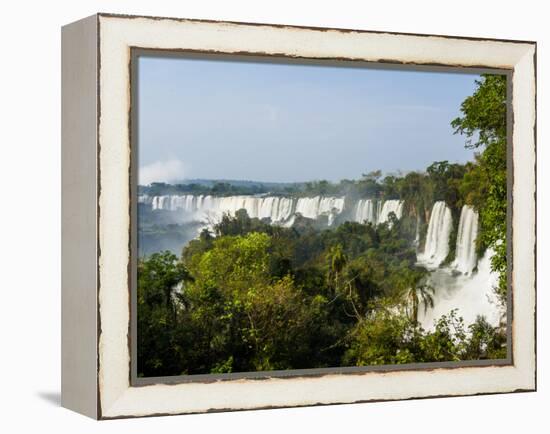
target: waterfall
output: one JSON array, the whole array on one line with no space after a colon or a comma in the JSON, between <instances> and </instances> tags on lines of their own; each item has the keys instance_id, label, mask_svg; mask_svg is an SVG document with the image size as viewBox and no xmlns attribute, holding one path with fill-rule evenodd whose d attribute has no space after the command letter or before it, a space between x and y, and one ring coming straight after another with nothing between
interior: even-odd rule
<instances>
[{"instance_id":1,"label":"waterfall","mask_svg":"<svg viewBox=\"0 0 550 434\"><path fill-rule=\"evenodd\" d=\"M154 199L145 194L138 196L138 203L146 204L148 205L152 205L152 200Z\"/></svg>"},{"instance_id":2,"label":"waterfall","mask_svg":"<svg viewBox=\"0 0 550 434\"><path fill-rule=\"evenodd\" d=\"M296 212L307 218L315 219L323 215L328 216L329 225L333 223L335 216L341 213L344 208L344 197L327 197L319 196L313 197L293 198L277 196L260 196L242 195L221 197L208 195L168 195L150 197L143 195L138 198L139 203L151 204L152 210L182 211L188 214L193 214L196 218L206 217L210 220L219 220L224 213L233 214L240 209L245 209L251 218L268 218L274 223L283 223L289 220Z\"/></svg>"},{"instance_id":3,"label":"waterfall","mask_svg":"<svg viewBox=\"0 0 550 434\"><path fill-rule=\"evenodd\" d=\"M170 196L166 195L162 196L156 196L152 198L152 202L151 202L153 211L154 210L159 209L170 209L171 204L170 203L171 201Z\"/></svg>"},{"instance_id":4,"label":"waterfall","mask_svg":"<svg viewBox=\"0 0 550 434\"><path fill-rule=\"evenodd\" d=\"M458 230L456 246L456 254L455 259L452 265L453 268L465 274L471 273L476 266L477 258L476 254L475 243L478 231L478 213L471 207L465 204L462 208Z\"/></svg>"},{"instance_id":5,"label":"waterfall","mask_svg":"<svg viewBox=\"0 0 550 434\"><path fill-rule=\"evenodd\" d=\"M277 196L264 197L252 196L246 196L241 196L215 197L207 196L211 198L209 205L204 211L209 211L214 220L220 219L223 213L228 213L233 214L240 209L245 209L250 217L263 219L268 217L274 223L278 223L284 221L290 217L292 213L293 204L291 199Z\"/></svg>"},{"instance_id":6,"label":"waterfall","mask_svg":"<svg viewBox=\"0 0 550 434\"><path fill-rule=\"evenodd\" d=\"M402 217L403 201L397 200L386 200L383 204L380 212L378 215L378 219L377 223L381 224L387 222L389 218L389 215L392 211L399 220Z\"/></svg>"},{"instance_id":7,"label":"waterfall","mask_svg":"<svg viewBox=\"0 0 550 434\"><path fill-rule=\"evenodd\" d=\"M441 201L434 204L429 222L425 248L423 253L418 255L419 262L431 269L428 279L427 284L434 289L433 301L435 307L424 310L423 305L419 310L419 320L424 330L433 330L435 326L435 321L443 315L447 315L452 309L457 309L457 315L463 318L465 326L474 323L478 315L483 315L492 326L498 326L502 315L506 313L499 304L493 289L498 283L498 274L491 271L491 258L495 253L489 248L483 257L477 262L475 243L478 232L478 213L471 207L466 205L462 207L457 236L456 249L456 257L450 267L438 267L448 254L449 248L448 243L452 225L452 219L450 209ZM477 273L471 272L477 266Z\"/></svg>"},{"instance_id":8,"label":"waterfall","mask_svg":"<svg viewBox=\"0 0 550 434\"><path fill-rule=\"evenodd\" d=\"M449 238L452 227L452 220L451 211L443 201L437 201L433 206L428 226L425 245L424 252L418 255L418 261L429 268L437 268L447 256L449 251Z\"/></svg>"},{"instance_id":9,"label":"waterfall","mask_svg":"<svg viewBox=\"0 0 550 434\"><path fill-rule=\"evenodd\" d=\"M331 225L334 220L335 215L339 214L343 211L344 205L344 197L327 197L317 196L315 197L308 197L298 198L296 203L295 212L300 214L304 217L312 219L315 219L322 215L328 215L329 225Z\"/></svg>"},{"instance_id":10,"label":"waterfall","mask_svg":"<svg viewBox=\"0 0 550 434\"><path fill-rule=\"evenodd\" d=\"M364 223L362 222L376 223L377 217L377 201L370 199L362 199L358 200L355 206L353 214L353 219L355 222Z\"/></svg>"},{"instance_id":11,"label":"waterfall","mask_svg":"<svg viewBox=\"0 0 550 434\"><path fill-rule=\"evenodd\" d=\"M206 220L212 223L220 220L224 213L234 214L240 209L245 209L250 217L263 219L269 218L272 223L287 226L292 226L296 213L310 219L316 219L322 216L328 216L328 225L332 225L336 217L344 212L345 206L345 197L329 196L298 197L239 195L233 196L221 196L183 194L185 195L172 195L152 196L142 195L138 197L139 203L150 205L152 210L182 211L189 218L193 220ZM356 222L383 223L387 221L390 213L394 212L397 218L402 218L403 201L397 200L388 200L383 202L375 199L361 199L350 205L349 219Z\"/></svg>"}]
</instances>

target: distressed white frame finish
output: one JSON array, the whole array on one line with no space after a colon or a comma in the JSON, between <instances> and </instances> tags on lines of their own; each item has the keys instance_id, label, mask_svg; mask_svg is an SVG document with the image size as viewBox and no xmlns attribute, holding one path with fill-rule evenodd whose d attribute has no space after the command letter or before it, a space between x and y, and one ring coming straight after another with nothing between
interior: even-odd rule
<instances>
[{"instance_id":1,"label":"distressed white frame finish","mask_svg":"<svg viewBox=\"0 0 550 434\"><path fill-rule=\"evenodd\" d=\"M100 14L64 27L63 129L64 179L64 231L63 250L71 254L64 256L63 304L63 405L96 418L106 418L324 404L535 390L536 384L535 306L536 301L535 266L536 219L535 214L535 43L521 42L263 25L105 15ZM513 162L515 182L513 186L513 259L512 276L513 298L513 365L324 375L311 377L225 380L221 381L131 386L129 333L130 309L129 289L130 161L129 125L130 87L130 47L228 53L246 53L322 59L344 59L413 64L513 69ZM75 194L85 189L86 182L98 185L84 196L93 204L93 212L80 209L79 224L71 223L78 201ZM88 68L79 76L70 76L85 59L97 81L80 83ZM80 277L68 268L72 260L89 272ZM73 158L79 152L97 155L97 161ZM79 297L96 300L92 306L77 306ZM67 230L89 238L80 243ZM97 281L81 281L97 272ZM93 121L88 111L97 109L97 117ZM80 362L77 354L86 356ZM92 352L89 345L97 343Z\"/></svg>"}]
</instances>

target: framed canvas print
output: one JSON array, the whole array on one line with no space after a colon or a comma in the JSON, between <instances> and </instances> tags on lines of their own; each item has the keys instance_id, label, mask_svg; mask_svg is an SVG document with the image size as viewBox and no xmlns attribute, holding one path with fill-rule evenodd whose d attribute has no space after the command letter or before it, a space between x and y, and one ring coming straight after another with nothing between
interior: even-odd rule
<instances>
[{"instance_id":1,"label":"framed canvas print","mask_svg":"<svg viewBox=\"0 0 550 434\"><path fill-rule=\"evenodd\" d=\"M62 405L97 419L530 391L536 390L535 287L536 211L535 207L536 43L530 42L99 14L65 26L62 32L62 219Z\"/></svg>"}]
</instances>

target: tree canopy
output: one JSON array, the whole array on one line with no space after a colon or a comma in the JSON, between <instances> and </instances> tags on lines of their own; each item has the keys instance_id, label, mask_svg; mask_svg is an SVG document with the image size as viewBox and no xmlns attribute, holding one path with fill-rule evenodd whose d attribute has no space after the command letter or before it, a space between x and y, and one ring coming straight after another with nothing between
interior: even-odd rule
<instances>
[{"instance_id":1,"label":"tree canopy","mask_svg":"<svg viewBox=\"0 0 550 434\"><path fill-rule=\"evenodd\" d=\"M475 334L466 333L458 318L450 317L430 331L425 331L418 322L418 312L432 304L432 290L426 283L427 271L417 266L415 253L399 220L393 219L391 224L374 225L347 222L335 228L320 231L307 222L301 229L276 227L249 217L242 211L233 217L228 215L214 228L215 238L206 232L186 246L180 257L170 253L157 253L140 260L138 270L138 373L142 376L237 372L358 365L419 362L502 356L502 332L481 318L474 324Z\"/></svg>"}]
</instances>

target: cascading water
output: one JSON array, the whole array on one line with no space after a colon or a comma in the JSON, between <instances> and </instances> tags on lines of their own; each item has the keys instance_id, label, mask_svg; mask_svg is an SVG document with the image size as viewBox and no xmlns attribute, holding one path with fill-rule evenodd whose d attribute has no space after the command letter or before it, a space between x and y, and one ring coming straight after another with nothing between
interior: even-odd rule
<instances>
[{"instance_id":1,"label":"cascading water","mask_svg":"<svg viewBox=\"0 0 550 434\"><path fill-rule=\"evenodd\" d=\"M303 217L315 219L323 215L328 216L328 224L332 224L336 215L342 213L344 206L344 197L324 197L320 196L312 197L293 198L277 196L249 196L243 195L222 197L207 195L167 195L150 197L143 195L138 198L139 203L151 204L152 210L182 211L198 218L207 218L211 220L219 220L224 213L234 214L238 209L245 209L251 218L269 218L272 223L285 223L296 213L300 213Z\"/></svg>"},{"instance_id":2,"label":"cascading water","mask_svg":"<svg viewBox=\"0 0 550 434\"><path fill-rule=\"evenodd\" d=\"M342 213L345 207L345 197L326 196L304 197L297 198L277 196L248 196L244 195L223 197L208 195L188 195L172 195L152 196L142 195L137 198L140 203L151 205L152 210L182 211L196 219L219 220L224 212L233 214L240 209L245 209L251 218L269 218L272 223L291 226L294 220L294 214L300 214L305 218L315 219L324 215L328 217L328 224L332 225L336 216ZM402 218L403 201L393 200L382 201L371 199L360 199L355 204L351 204L350 219L357 222L383 223L387 221L390 213L394 212L397 218Z\"/></svg>"},{"instance_id":3,"label":"cascading water","mask_svg":"<svg viewBox=\"0 0 550 434\"><path fill-rule=\"evenodd\" d=\"M449 267L440 267L442 261L446 258L449 251L449 238L452 227L452 218L450 210L442 200L434 204L430 217L424 252L418 255L418 262L431 270L426 283L433 288L433 308L419 309L419 320L423 328L427 330L433 330L435 326L435 321L443 315L448 315L451 310L456 309L457 315L462 318L466 326L475 322L477 316L484 316L489 323L494 326L498 325L504 312L503 308L498 304L493 288L498 284L498 275L491 270L491 258L494 253L489 249L481 259L477 262L475 243L478 231L478 214L471 206L462 207L457 237L456 248L456 256L454 261ZM477 264L477 273L473 272Z\"/></svg>"},{"instance_id":4,"label":"cascading water","mask_svg":"<svg viewBox=\"0 0 550 434\"><path fill-rule=\"evenodd\" d=\"M375 224L377 220L377 208L378 202L372 199L362 199L358 200L355 206L353 214L353 221L361 223L366 222Z\"/></svg>"},{"instance_id":5,"label":"cascading water","mask_svg":"<svg viewBox=\"0 0 550 434\"><path fill-rule=\"evenodd\" d=\"M403 201L397 200L388 200L384 201L380 212L378 216L377 223L381 224L387 222L389 218L389 214L393 212L398 219L402 218Z\"/></svg>"},{"instance_id":6,"label":"cascading water","mask_svg":"<svg viewBox=\"0 0 550 434\"><path fill-rule=\"evenodd\" d=\"M449 238L452 228L452 218L451 211L443 201L437 201L433 206L428 226L425 245L424 252L418 255L418 262L429 268L436 268L444 261L448 254L449 250Z\"/></svg>"},{"instance_id":7,"label":"cascading water","mask_svg":"<svg viewBox=\"0 0 550 434\"><path fill-rule=\"evenodd\" d=\"M239 196L217 197L207 196L211 198L211 205L204 211L208 211L215 220L221 218L222 213L228 213L233 214L240 209L245 209L250 217L263 219L268 217L274 223L279 223L284 221L290 217L292 213L293 204L291 199L282 197L272 196L267 197L247 196Z\"/></svg>"},{"instance_id":8,"label":"cascading water","mask_svg":"<svg viewBox=\"0 0 550 434\"><path fill-rule=\"evenodd\" d=\"M478 232L478 213L471 207L467 205L464 205L461 212L460 220L458 230L456 248L456 255L452 267L461 273L468 274L474 270L477 262L477 258L475 244Z\"/></svg>"},{"instance_id":9,"label":"cascading water","mask_svg":"<svg viewBox=\"0 0 550 434\"><path fill-rule=\"evenodd\" d=\"M339 214L343 211L344 205L344 198L336 197L325 197L317 196L315 197L308 197L298 198L296 202L295 213L299 213L304 217L312 219L315 219L322 215L327 215L329 225L331 225L334 220L335 215Z\"/></svg>"}]
</instances>

